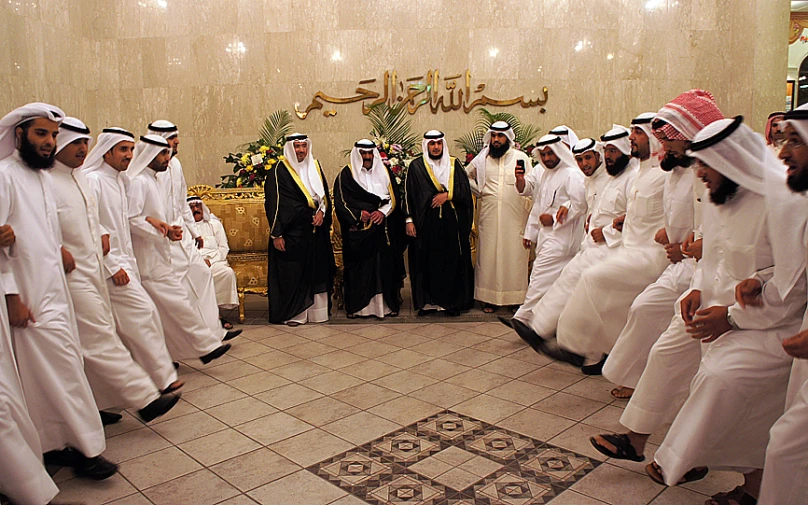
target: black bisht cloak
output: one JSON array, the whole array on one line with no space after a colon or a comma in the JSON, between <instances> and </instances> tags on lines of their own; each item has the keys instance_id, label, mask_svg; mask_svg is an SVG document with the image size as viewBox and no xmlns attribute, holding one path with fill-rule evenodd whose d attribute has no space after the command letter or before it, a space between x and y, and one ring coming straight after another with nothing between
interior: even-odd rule
<instances>
[{"instance_id":1,"label":"black bisht cloak","mask_svg":"<svg viewBox=\"0 0 808 505\"><path fill-rule=\"evenodd\" d=\"M378 196L363 189L354 178L350 166L345 166L336 179L334 187L334 205L341 229L343 244L345 307L347 314L354 314L366 307L375 295L382 293L385 302L392 312L400 312L400 290L406 273L403 256L406 245L404 238L404 217L399 200L398 188L393 174L387 169L390 182L389 189L394 211L379 226L360 222L361 211L373 212L387 203Z\"/></svg>"},{"instance_id":2,"label":"black bisht cloak","mask_svg":"<svg viewBox=\"0 0 808 505\"><path fill-rule=\"evenodd\" d=\"M311 223L318 208L298 176L284 161L280 161L269 171L265 183L265 207L271 235L268 251L268 288L269 322L279 324L292 318L312 306L315 294L323 292L332 293L336 268L330 235L332 224L332 206L328 185L318 162L315 163L323 183L326 202L323 224L317 228ZM274 248L272 239L276 237L283 237L285 241L285 253Z\"/></svg>"},{"instance_id":3,"label":"black bisht cloak","mask_svg":"<svg viewBox=\"0 0 808 505\"><path fill-rule=\"evenodd\" d=\"M451 157L450 188L444 188L427 167L423 156L412 161L408 169L405 185L405 212L414 222L416 229L416 239L409 238L409 271L414 307L418 311L428 304L437 305L449 311L456 312L468 310L473 306L474 288L474 275L471 257L470 240L474 211L472 195L467 174L458 161ZM440 207L433 209L431 205L433 197L442 192L449 192L450 198Z\"/></svg>"}]
</instances>

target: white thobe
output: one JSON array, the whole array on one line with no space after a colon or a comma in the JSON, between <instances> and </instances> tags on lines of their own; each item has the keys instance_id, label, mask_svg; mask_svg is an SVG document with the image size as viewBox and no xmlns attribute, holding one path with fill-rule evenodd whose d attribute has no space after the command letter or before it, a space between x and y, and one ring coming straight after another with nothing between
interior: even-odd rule
<instances>
[{"instance_id":1,"label":"white thobe","mask_svg":"<svg viewBox=\"0 0 808 505\"><path fill-rule=\"evenodd\" d=\"M57 161L52 173L63 246L73 257L76 268L67 275L67 282L75 312L84 361L84 368L99 409L124 408L142 409L160 396L157 388L144 370L136 363L116 332L115 322L106 288L105 277L102 267L102 253L99 227L98 206L84 174L80 169L72 169Z\"/></svg>"},{"instance_id":2,"label":"white thobe","mask_svg":"<svg viewBox=\"0 0 808 505\"><path fill-rule=\"evenodd\" d=\"M524 301L514 316L521 320L526 319L538 302L551 287L565 267L580 248L586 211L586 198L583 175L578 168L565 165L561 161L555 169L535 170L525 176L525 187L519 194L532 197L533 206L525 232L524 238L536 243L536 255L531 272L527 293ZM562 206L569 210L564 223L556 222L556 215ZM554 223L550 226L541 226L540 219L541 214L551 214ZM531 231L531 222L535 217L537 233L534 237Z\"/></svg>"},{"instance_id":3,"label":"white thobe","mask_svg":"<svg viewBox=\"0 0 808 505\"><path fill-rule=\"evenodd\" d=\"M128 199L125 188L125 175L120 174L105 162L97 171L88 174L87 178L99 207L99 221L104 231L109 234L110 252L103 258L107 290L111 303L118 334L135 360L148 374L159 389L163 390L178 379L167 348L161 320L156 306L142 285L133 247L128 218ZM129 278L129 284L116 286L111 277L123 269Z\"/></svg>"},{"instance_id":4,"label":"white thobe","mask_svg":"<svg viewBox=\"0 0 808 505\"><path fill-rule=\"evenodd\" d=\"M229 251L229 246L223 224L216 217L209 220L196 222L192 225L197 233L203 240L203 247L198 251L204 259L210 262L210 268L216 290L216 297L218 306L225 309L231 309L238 306L238 296L235 271L228 265L227 258Z\"/></svg>"},{"instance_id":5,"label":"white thobe","mask_svg":"<svg viewBox=\"0 0 808 505\"><path fill-rule=\"evenodd\" d=\"M668 263L664 249L654 241L655 232L664 227L663 193L665 173L650 159L642 162L627 197L626 217L623 227L621 248L607 259L584 272L559 318L557 333L558 342L562 347L594 361L598 360L610 351L627 321L629 307L639 293L658 278Z\"/></svg>"},{"instance_id":6,"label":"white thobe","mask_svg":"<svg viewBox=\"0 0 808 505\"><path fill-rule=\"evenodd\" d=\"M595 171L592 175L584 178L584 183L587 207L586 214L588 220L594 211L596 202L598 198L602 193L611 178L603 163L595 170Z\"/></svg>"},{"instance_id":7,"label":"white thobe","mask_svg":"<svg viewBox=\"0 0 808 505\"><path fill-rule=\"evenodd\" d=\"M198 251L195 240L199 235L194 227L194 219L187 202L187 185L181 164L176 157L172 157L167 170L157 175L157 181L163 198L166 220L169 224L182 227L183 231L182 240L170 243L169 248L172 268L186 290L193 307L197 310L203 323L223 338L226 332L219 321L219 313L214 282L211 270L207 266Z\"/></svg>"},{"instance_id":8,"label":"white thobe","mask_svg":"<svg viewBox=\"0 0 808 505\"><path fill-rule=\"evenodd\" d=\"M43 505L50 502L60 492L46 471L42 461L42 450L38 434L27 410L14 357L5 303L0 303L0 491L14 503L20 505ZM0 274L0 300L4 300L5 296L2 279Z\"/></svg>"},{"instance_id":9,"label":"white thobe","mask_svg":"<svg viewBox=\"0 0 808 505\"><path fill-rule=\"evenodd\" d=\"M555 334L559 317L584 271L601 262L620 249L622 234L612 226L615 219L626 214L627 195L637 171L637 164L633 161L616 177L608 176L606 184L593 202L590 213L589 224L589 231L582 240L581 249L567 264L546 294L535 306L528 317L519 319L531 326L536 333L544 338L549 338ZM591 231L601 227L605 242L596 243L591 236Z\"/></svg>"},{"instance_id":10,"label":"white thobe","mask_svg":"<svg viewBox=\"0 0 808 505\"><path fill-rule=\"evenodd\" d=\"M7 294L19 294L21 300L32 312L36 322L29 322L27 328L13 328L12 334L17 362L26 403L45 452L72 447L88 457L99 456L105 448L103 427L84 371L78 332L61 258L61 239L51 175L48 171L29 169L16 152L0 162L0 223L11 225L16 235L16 243L0 251L0 268Z\"/></svg>"},{"instance_id":11,"label":"white thobe","mask_svg":"<svg viewBox=\"0 0 808 505\"><path fill-rule=\"evenodd\" d=\"M634 388L645 367L648 354L654 343L667 328L674 313L674 305L679 296L689 288L696 265L696 259L685 258L676 263L669 264L656 281L644 289L631 304L626 324L617 339L603 368L603 375L614 384ZM666 231L670 244L681 244L700 224L696 217L696 207L700 205L694 187L703 188L703 184L696 179L694 169L678 167L666 174L663 198Z\"/></svg>"},{"instance_id":12,"label":"white thobe","mask_svg":"<svg viewBox=\"0 0 808 505\"><path fill-rule=\"evenodd\" d=\"M160 194L156 178L157 172L147 167L131 181L128 194L129 200L128 213L134 251L142 279L143 286L151 297L159 311L168 349L174 360L199 358L210 353L221 345L222 335L205 324L192 304L187 291L183 286L172 268L169 239L161 235L159 231L146 221L147 216L166 222L164 202Z\"/></svg>"},{"instance_id":13,"label":"white thobe","mask_svg":"<svg viewBox=\"0 0 808 505\"><path fill-rule=\"evenodd\" d=\"M760 505L803 505L808 495L808 360L795 358L790 379L786 413L774 424L770 432L770 438L766 453L763 477L758 503ZM806 323L801 330L806 330Z\"/></svg>"},{"instance_id":14,"label":"white thobe","mask_svg":"<svg viewBox=\"0 0 808 505\"><path fill-rule=\"evenodd\" d=\"M476 171L472 169L469 174L471 187L476 192L479 185L483 182L477 204L477 217L478 235L475 272L475 300L499 306L517 305L523 302L527 291L529 252L522 245L522 237L530 210L530 200L519 195L514 189L516 160L523 160L527 172L532 165L528 156L523 152L512 149L498 159L488 156L485 160L485 181L475 182Z\"/></svg>"}]
</instances>

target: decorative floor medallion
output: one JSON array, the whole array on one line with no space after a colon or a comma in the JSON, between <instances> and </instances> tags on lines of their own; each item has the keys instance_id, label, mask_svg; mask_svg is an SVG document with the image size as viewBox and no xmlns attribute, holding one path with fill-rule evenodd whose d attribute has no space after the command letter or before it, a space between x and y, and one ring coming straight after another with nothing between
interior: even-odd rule
<instances>
[{"instance_id":1,"label":"decorative floor medallion","mask_svg":"<svg viewBox=\"0 0 808 505\"><path fill-rule=\"evenodd\" d=\"M447 410L312 466L307 469L372 505L544 505L597 467L600 462L529 437Z\"/></svg>"}]
</instances>

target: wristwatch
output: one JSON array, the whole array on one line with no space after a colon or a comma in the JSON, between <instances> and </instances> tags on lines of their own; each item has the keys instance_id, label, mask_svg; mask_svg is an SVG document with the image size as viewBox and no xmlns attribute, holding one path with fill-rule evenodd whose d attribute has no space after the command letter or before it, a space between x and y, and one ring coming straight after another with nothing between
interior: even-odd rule
<instances>
[{"instance_id":1,"label":"wristwatch","mask_svg":"<svg viewBox=\"0 0 808 505\"><path fill-rule=\"evenodd\" d=\"M737 330L741 328L737 325L737 324L732 317L732 316L728 309L727 315L727 319L726 317L728 323L732 328L733 330Z\"/></svg>"}]
</instances>

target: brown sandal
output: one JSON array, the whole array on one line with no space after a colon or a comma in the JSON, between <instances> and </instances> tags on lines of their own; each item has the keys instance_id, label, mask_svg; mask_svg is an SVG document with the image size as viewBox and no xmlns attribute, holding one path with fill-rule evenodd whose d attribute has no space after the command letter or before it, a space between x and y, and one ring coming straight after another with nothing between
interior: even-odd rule
<instances>
[{"instance_id":1,"label":"brown sandal","mask_svg":"<svg viewBox=\"0 0 808 505\"><path fill-rule=\"evenodd\" d=\"M731 491L714 495L710 499L705 502L705 505L756 505L758 500L743 490L741 486L738 486Z\"/></svg>"},{"instance_id":2,"label":"brown sandal","mask_svg":"<svg viewBox=\"0 0 808 505\"><path fill-rule=\"evenodd\" d=\"M693 468L684 474L684 475L676 485L697 481L703 479L709 471L707 467L702 467L700 468ZM650 478L660 485L667 486L664 479L660 466L654 461L647 465L645 469Z\"/></svg>"}]
</instances>

